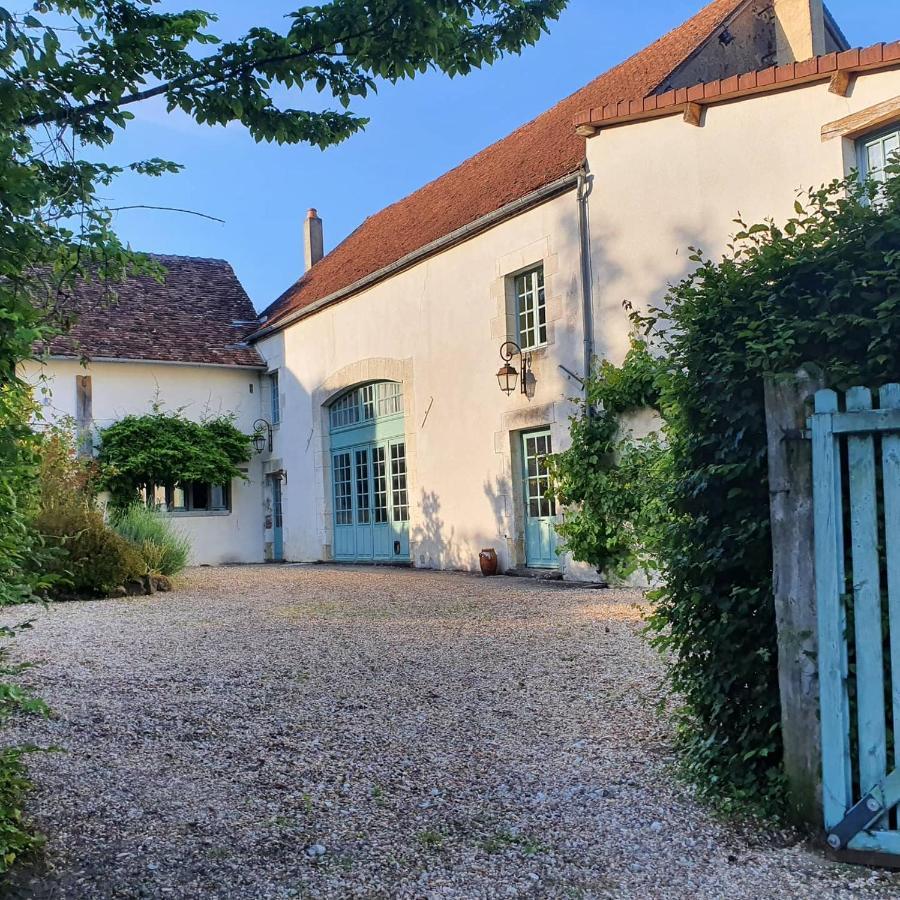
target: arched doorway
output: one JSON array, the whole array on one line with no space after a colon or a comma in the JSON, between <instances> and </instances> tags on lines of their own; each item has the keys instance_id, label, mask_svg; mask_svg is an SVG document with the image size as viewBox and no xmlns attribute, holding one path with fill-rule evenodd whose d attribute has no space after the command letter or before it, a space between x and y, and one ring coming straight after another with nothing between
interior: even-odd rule
<instances>
[{"instance_id":1,"label":"arched doorway","mask_svg":"<svg viewBox=\"0 0 900 900\"><path fill-rule=\"evenodd\" d=\"M402 384L397 382L381 381L355 387L340 395L329 404L329 424L333 510L333 555L336 560L351 562L409 562L409 507L407 450L405 438Z\"/></svg>"}]
</instances>

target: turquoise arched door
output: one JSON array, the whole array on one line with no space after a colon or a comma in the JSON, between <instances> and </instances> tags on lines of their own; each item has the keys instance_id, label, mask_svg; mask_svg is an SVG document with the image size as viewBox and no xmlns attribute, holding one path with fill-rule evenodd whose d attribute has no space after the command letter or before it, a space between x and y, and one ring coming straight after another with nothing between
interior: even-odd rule
<instances>
[{"instance_id":1,"label":"turquoise arched door","mask_svg":"<svg viewBox=\"0 0 900 900\"><path fill-rule=\"evenodd\" d=\"M395 382L376 382L351 389L332 402L329 410L333 521L333 556L337 561L358 562L409 562L409 522L408 463L405 436L402 385Z\"/></svg>"}]
</instances>

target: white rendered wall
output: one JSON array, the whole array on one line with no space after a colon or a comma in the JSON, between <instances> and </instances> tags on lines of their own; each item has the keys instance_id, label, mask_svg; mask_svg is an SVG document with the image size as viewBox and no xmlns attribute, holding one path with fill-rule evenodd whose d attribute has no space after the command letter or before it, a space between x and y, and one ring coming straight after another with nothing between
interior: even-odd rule
<instances>
[{"instance_id":1,"label":"white rendered wall","mask_svg":"<svg viewBox=\"0 0 900 900\"><path fill-rule=\"evenodd\" d=\"M77 360L52 359L42 367L32 364L25 366L25 376L37 386L37 396L41 399L46 420L51 422L76 415L76 376L91 375L93 421L96 428L103 428L129 414L149 413L156 400L167 410L179 410L190 419L234 413L238 428L249 434L261 410L260 377L256 370L224 367L122 362L95 362L83 367ZM176 515L176 524L192 541L192 565L238 562L261 562L263 557L261 465L257 456L247 464L249 482L237 479L232 483L232 509L230 513L193 513Z\"/></svg>"},{"instance_id":2,"label":"white rendered wall","mask_svg":"<svg viewBox=\"0 0 900 900\"><path fill-rule=\"evenodd\" d=\"M352 297L295 323L257 345L271 368L279 368L283 408L271 469L285 468L284 511L286 558L301 561L329 558L331 536L330 461L322 406L340 390L362 381L384 378L404 381L410 488L411 562L418 567L477 569L480 549L496 548L503 568L524 564L522 491L517 450L519 432L549 425L555 451L568 446L568 419L580 386L559 369L560 363L582 375L583 337L576 194L573 190ZM514 273L543 262L550 329L548 346L534 355L534 397L502 394L496 380L501 342L516 334L507 315L506 291ZM585 569L563 561L567 576L585 575Z\"/></svg>"},{"instance_id":3,"label":"white rendered wall","mask_svg":"<svg viewBox=\"0 0 900 900\"><path fill-rule=\"evenodd\" d=\"M900 95L900 71L871 72L857 77L848 98L829 93L827 81L705 108L703 128L689 125L678 115L610 127L587 141L588 164L593 177L590 212L596 353L619 363L628 348L628 324L621 305L626 300L643 309L662 306L668 285L681 279L692 269L689 246L698 247L714 259L724 254L739 213L749 225L771 217L781 223L793 215L797 191L842 178L858 165L853 141L837 138L822 142L822 126Z\"/></svg>"}]
</instances>

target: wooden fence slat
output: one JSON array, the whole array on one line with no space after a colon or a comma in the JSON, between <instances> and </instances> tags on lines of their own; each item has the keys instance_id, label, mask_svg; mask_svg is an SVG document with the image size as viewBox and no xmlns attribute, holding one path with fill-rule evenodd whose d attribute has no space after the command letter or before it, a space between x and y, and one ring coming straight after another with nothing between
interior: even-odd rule
<instances>
[{"instance_id":1,"label":"wooden fence slat","mask_svg":"<svg viewBox=\"0 0 900 900\"><path fill-rule=\"evenodd\" d=\"M837 393L823 389L815 394L815 413L811 418L812 438L816 465L814 470L815 574L818 603L818 632L823 780L823 809L827 828L837 824L852 804L852 778L849 747L849 701L847 691L847 674L846 617L842 596L844 589L843 543L840 459L837 441L832 430L831 415L838 410Z\"/></svg>"},{"instance_id":2,"label":"wooden fence slat","mask_svg":"<svg viewBox=\"0 0 900 900\"><path fill-rule=\"evenodd\" d=\"M874 441L872 434L848 436L852 574L854 605L857 710L859 753L859 775L861 792L866 793L882 781L886 773L886 736L880 578L878 552L878 525ZM847 411L871 409L872 401L870 389L855 386L846 392Z\"/></svg>"},{"instance_id":3,"label":"wooden fence slat","mask_svg":"<svg viewBox=\"0 0 900 900\"><path fill-rule=\"evenodd\" d=\"M891 690L892 704L892 718L894 733L894 766L900 768L900 736L897 732L900 727L900 434L890 434L882 437L882 454L886 548L891 666L892 680ZM880 405L882 409L900 409L900 384L888 384L880 389Z\"/></svg>"}]
</instances>

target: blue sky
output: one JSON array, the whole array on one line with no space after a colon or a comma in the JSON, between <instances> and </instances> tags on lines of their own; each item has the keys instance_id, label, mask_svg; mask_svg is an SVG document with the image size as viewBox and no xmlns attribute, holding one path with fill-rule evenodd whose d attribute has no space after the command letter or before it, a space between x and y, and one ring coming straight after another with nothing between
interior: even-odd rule
<instances>
[{"instance_id":1,"label":"blue sky","mask_svg":"<svg viewBox=\"0 0 900 900\"><path fill-rule=\"evenodd\" d=\"M307 146L281 147L254 143L239 126L212 128L198 126L184 115L167 115L162 105L144 105L109 154L117 162L159 155L186 165L181 174L160 179L125 177L110 191L110 206L141 204L184 207L221 218L226 224L170 212L131 209L117 213L116 228L137 250L223 258L230 260L258 309L264 307L303 272L301 224L308 207L315 206L324 220L326 252L371 214L407 194L519 126L698 11L702 0L645 0L627 5L611 0L570 0L568 9L537 46L466 78L450 79L433 73L397 86L384 85L379 94L353 106L372 120L366 132L324 152ZM896 0L830 0L829 7L853 46L900 38L900 17ZM223 38L237 37L255 23L278 27L283 15L299 5L299 1L198 0L196 5L220 15L214 33ZM310 105L320 99L310 91Z\"/></svg>"}]
</instances>

